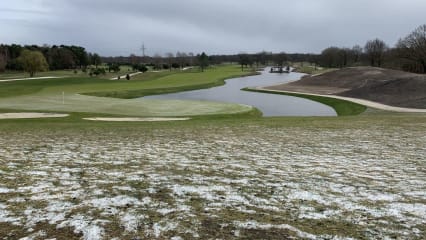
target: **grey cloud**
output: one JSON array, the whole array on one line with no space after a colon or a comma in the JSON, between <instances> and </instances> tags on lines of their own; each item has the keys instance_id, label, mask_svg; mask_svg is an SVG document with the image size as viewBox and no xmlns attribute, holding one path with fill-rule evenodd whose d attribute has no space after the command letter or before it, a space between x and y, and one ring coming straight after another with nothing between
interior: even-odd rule
<instances>
[{"instance_id":1,"label":"grey cloud","mask_svg":"<svg viewBox=\"0 0 426 240\"><path fill-rule=\"evenodd\" d=\"M300 0L296 1L280 0L257 1L253 0L179 0L158 0L154 1L138 0L107 1L103 0L29 0L8 0L0 3L0 9L18 9L23 10L14 12L16 19L27 20L26 24L16 21L12 28L9 21L0 18L0 29L13 29L6 38L0 34L0 42L15 42L62 44L78 44L105 55L127 55L131 53L137 53L143 41L147 45L149 54L182 51L217 53L237 53L241 51L252 52L264 50L294 52L318 52L331 45L351 47L356 44L364 44L366 40L377 37L381 38L391 45L419 25L425 24L423 9L426 9L426 1L420 0L356 0ZM43 13L44 17L36 16L31 11ZM28 26L28 22L33 23L32 27Z\"/></svg>"}]
</instances>

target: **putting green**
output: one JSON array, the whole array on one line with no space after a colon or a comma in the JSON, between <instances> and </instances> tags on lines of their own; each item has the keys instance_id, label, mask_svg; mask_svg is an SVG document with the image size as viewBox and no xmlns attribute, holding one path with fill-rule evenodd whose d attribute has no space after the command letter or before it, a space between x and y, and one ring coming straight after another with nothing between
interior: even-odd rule
<instances>
[{"instance_id":1,"label":"putting green","mask_svg":"<svg viewBox=\"0 0 426 240\"><path fill-rule=\"evenodd\" d=\"M41 111L70 112L82 112L136 116L156 116L160 117L232 114L238 114L252 111L253 107L245 105L218 102L202 101L140 99L142 98L126 99L83 95L82 93L108 91L156 89L175 89L181 87L189 88L207 84L218 85L223 79L239 75L245 75L235 66L225 66L201 73L179 73L157 76L153 75L143 79L132 81L115 81L85 78L65 78L59 79L19 81L0 84L0 109L7 109Z\"/></svg>"}]
</instances>

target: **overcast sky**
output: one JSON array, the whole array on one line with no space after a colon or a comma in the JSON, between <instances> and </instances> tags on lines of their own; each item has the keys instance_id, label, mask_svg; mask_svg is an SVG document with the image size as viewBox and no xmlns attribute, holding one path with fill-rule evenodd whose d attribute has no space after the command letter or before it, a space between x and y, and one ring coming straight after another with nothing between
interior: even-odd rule
<instances>
[{"instance_id":1,"label":"overcast sky","mask_svg":"<svg viewBox=\"0 0 426 240\"><path fill-rule=\"evenodd\" d=\"M418 26L426 23L426 0L0 0L0 43L39 44L71 44L83 46L90 52L97 52L104 56L128 55L132 53L141 54L141 45L145 42L147 55L161 54L180 51L198 53L205 50L208 54L229 54L243 52L253 53L258 51L317 53L328 46L351 47L356 44L364 45L367 40L378 37L393 46L400 37L404 37Z\"/></svg>"}]
</instances>

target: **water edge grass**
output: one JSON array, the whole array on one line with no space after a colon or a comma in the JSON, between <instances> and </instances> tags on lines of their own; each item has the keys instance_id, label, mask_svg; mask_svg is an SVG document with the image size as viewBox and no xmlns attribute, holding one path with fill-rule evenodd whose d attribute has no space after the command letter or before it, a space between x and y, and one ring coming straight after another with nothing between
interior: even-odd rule
<instances>
[{"instance_id":1,"label":"water edge grass","mask_svg":"<svg viewBox=\"0 0 426 240\"><path fill-rule=\"evenodd\" d=\"M304 94L285 92L281 92L264 90L249 88L245 88L241 90L247 91L264 93L273 94L278 94L290 96L299 97L315 101L329 106L333 108L336 112L338 116L349 116L358 115L366 111L367 107L363 105L344 100L329 97L309 95L310 94Z\"/></svg>"}]
</instances>

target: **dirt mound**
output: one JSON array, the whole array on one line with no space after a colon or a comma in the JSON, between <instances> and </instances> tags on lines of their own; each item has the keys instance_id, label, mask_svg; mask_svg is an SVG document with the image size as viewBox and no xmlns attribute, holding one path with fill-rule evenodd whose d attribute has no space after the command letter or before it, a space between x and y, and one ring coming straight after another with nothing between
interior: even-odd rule
<instances>
[{"instance_id":1,"label":"dirt mound","mask_svg":"<svg viewBox=\"0 0 426 240\"><path fill-rule=\"evenodd\" d=\"M331 94L349 97L365 99L381 103L400 107L421 108L426 108L426 75L415 74L401 71L378 68L370 67L354 67L352 68L347 68L331 72L316 76L302 78L301 80L287 84L271 87L271 89L304 92L323 94Z\"/></svg>"}]
</instances>

